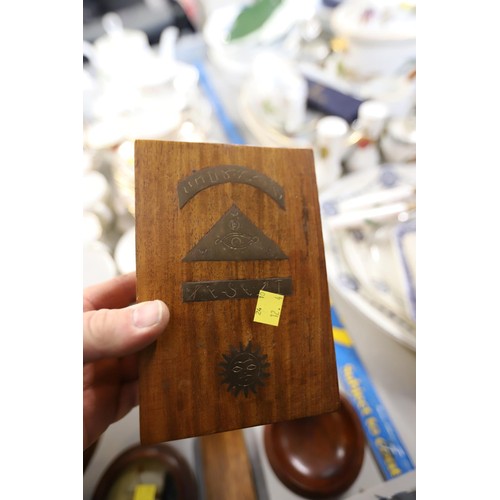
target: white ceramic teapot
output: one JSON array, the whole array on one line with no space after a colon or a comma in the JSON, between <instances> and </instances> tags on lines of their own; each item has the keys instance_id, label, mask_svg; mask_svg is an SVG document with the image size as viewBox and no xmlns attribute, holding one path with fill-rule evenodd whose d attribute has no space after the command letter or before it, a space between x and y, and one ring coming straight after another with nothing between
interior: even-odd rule
<instances>
[{"instance_id":1,"label":"white ceramic teapot","mask_svg":"<svg viewBox=\"0 0 500 500\"><path fill-rule=\"evenodd\" d=\"M197 85L197 71L195 67L177 61L175 57L175 47L180 30L172 25L163 30L157 47L151 47L146 32L125 28L118 13L107 13L102 20L105 33L92 44L84 41L83 52L89 60L87 74L92 76L94 86L84 94L84 108L87 125L85 131L85 139L87 146L93 149L101 149L115 146L127 139L165 137L179 126L181 119L181 110L186 106L190 90ZM175 84L175 80L182 80L183 85L180 90Z\"/></svg>"},{"instance_id":2,"label":"white ceramic teapot","mask_svg":"<svg viewBox=\"0 0 500 500\"><path fill-rule=\"evenodd\" d=\"M168 27L162 32L158 51L154 51L150 44L146 33L140 30L125 28L120 17L117 13L111 12L103 15L102 22L105 33L92 44L86 41L83 42L83 53L88 59L98 81L103 84L120 82L120 84L138 87L146 85L150 86L162 84L167 81L172 75L174 59L174 47L179 31L177 27Z\"/></svg>"}]
</instances>

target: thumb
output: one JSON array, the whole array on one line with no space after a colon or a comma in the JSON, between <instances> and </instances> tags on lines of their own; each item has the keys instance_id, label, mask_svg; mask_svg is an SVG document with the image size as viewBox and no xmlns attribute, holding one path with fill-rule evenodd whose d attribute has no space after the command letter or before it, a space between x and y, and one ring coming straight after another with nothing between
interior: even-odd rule
<instances>
[{"instance_id":1,"label":"thumb","mask_svg":"<svg viewBox=\"0 0 500 500\"><path fill-rule=\"evenodd\" d=\"M102 309L83 313L83 343L84 363L108 357L121 357L139 351L151 343L165 330L170 318L169 310L165 303L159 300L143 302L123 309Z\"/></svg>"}]
</instances>

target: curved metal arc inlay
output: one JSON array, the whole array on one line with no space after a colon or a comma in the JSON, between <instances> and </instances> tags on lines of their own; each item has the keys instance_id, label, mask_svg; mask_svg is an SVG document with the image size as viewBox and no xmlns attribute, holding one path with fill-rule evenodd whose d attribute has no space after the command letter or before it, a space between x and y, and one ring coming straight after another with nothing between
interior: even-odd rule
<instances>
[{"instance_id":1,"label":"curved metal arc inlay","mask_svg":"<svg viewBox=\"0 0 500 500\"><path fill-rule=\"evenodd\" d=\"M250 185L268 194L282 209L285 209L284 190L279 184L266 175L262 173L240 165L221 165L217 166L207 167L193 173L179 182L177 187L180 209L193 197L201 191L208 188L219 184L230 183L240 183Z\"/></svg>"}]
</instances>

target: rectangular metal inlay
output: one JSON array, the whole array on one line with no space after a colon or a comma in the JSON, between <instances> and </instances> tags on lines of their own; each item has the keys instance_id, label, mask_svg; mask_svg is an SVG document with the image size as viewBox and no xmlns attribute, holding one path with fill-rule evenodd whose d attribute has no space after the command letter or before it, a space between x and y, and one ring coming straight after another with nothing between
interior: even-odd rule
<instances>
[{"instance_id":1,"label":"rectangular metal inlay","mask_svg":"<svg viewBox=\"0 0 500 500\"><path fill-rule=\"evenodd\" d=\"M258 298L259 291L263 290L284 295L292 295L292 281L291 277L281 277L279 278L249 279L241 280L201 281L195 282L184 282L182 286L183 302L193 302L223 300L247 298Z\"/></svg>"}]
</instances>

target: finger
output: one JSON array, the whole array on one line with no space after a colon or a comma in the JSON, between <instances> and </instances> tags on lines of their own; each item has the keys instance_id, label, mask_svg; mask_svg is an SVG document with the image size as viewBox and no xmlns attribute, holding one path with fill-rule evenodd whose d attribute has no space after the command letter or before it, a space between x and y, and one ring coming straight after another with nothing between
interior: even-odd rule
<instances>
[{"instance_id":1,"label":"finger","mask_svg":"<svg viewBox=\"0 0 500 500\"><path fill-rule=\"evenodd\" d=\"M83 313L83 341L84 363L108 357L121 357L139 351L154 341L160 333L164 331L170 319L170 313L165 303L159 300L143 302L123 309L102 309Z\"/></svg>"},{"instance_id":2,"label":"finger","mask_svg":"<svg viewBox=\"0 0 500 500\"><path fill-rule=\"evenodd\" d=\"M117 403L116 413L114 421L118 421L130 412L133 408L139 404L139 385L137 381L133 381L122 385Z\"/></svg>"},{"instance_id":3,"label":"finger","mask_svg":"<svg viewBox=\"0 0 500 500\"><path fill-rule=\"evenodd\" d=\"M116 277L102 283L90 286L84 289L83 295L84 301L84 311L106 308L114 309L128 306L135 301L136 293L136 276L135 271L127 274Z\"/></svg>"},{"instance_id":4,"label":"finger","mask_svg":"<svg viewBox=\"0 0 500 500\"><path fill-rule=\"evenodd\" d=\"M97 407L93 404L95 401L91 394L87 394L89 403L85 404L86 394L84 390L83 436L83 449L85 450L99 438L106 430L110 425L124 417L128 412L139 404L138 389L138 381L132 381L122 385L118 388L114 388L111 392L107 391L109 397L105 399L106 403Z\"/></svg>"}]
</instances>

